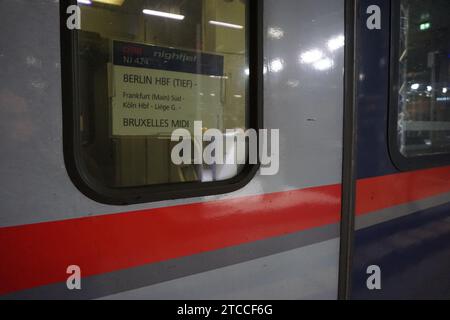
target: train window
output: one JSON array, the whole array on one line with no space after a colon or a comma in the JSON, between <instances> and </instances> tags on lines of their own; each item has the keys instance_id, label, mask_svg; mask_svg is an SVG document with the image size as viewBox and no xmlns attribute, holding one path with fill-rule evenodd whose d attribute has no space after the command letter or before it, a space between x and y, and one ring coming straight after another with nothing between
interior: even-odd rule
<instances>
[{"instance_id":1,"label":"train window","mask_svg":"<svg viewBox=\"0 0 450 320\"><path fill-rule=\"evenodd\" d=\"M417 165L441 164L447 162L450 151L450 98L449 94L450 58L450 22L448 15L450 4L449 0L396 0L394 4L394 29L392 58L394 90L392 94L393 115L392 132L393 146L403 159Z\"/></svg>"},{"instance_id":2,"label":"train window","mask_svg":"<svg viewBox=\"0 0 450 320\"><path fill-rule=\"evenodd\" d=\"M254 37L253 14L257 1L249 0L93 0L78 2L80 24L78 30L69 31L62 19L63 35L63 79L65 147L65 156L70 176L84 193L101 202L124 204L226 192L241 187L257 169L240 165L212 165L198 164L176 165L171 159L171 151L176 142L171 141L171 134L178 128L194 134L194 122L201 123L200 131L213 128L221 131L257 128L257 92L253 92L257 78L256 46L251 46ZM61 15L67 20L67 9L74 1L61 1ZM192 149L206 147L192 138ZM225 150L225 157L233 157L236 150Z\"/></svg>"}]
</instances>

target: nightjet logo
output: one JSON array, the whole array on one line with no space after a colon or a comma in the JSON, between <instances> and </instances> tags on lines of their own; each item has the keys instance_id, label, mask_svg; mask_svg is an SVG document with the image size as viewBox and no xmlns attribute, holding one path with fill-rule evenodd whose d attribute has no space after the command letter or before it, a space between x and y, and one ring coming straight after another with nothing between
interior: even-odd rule
<instances>
[{"instance_id":1,"label":"nightjet logo","mask_svg":"<svg viewBox=\"0 0 450 320\"><path fill-rule=\"evenodd\" d=\"M225 134L221 130L215 129L210 129L204 130L202 121L194 121L194 136L192 137L191 132L186 129L177 129L172 133L171 142L179 142L172 148L171 157L173 164L178 165L228 165L261 164L260 174L265 176L276 175L279 170L279 129L270 130L262 129L258 132L254 129L250 129L246 131L240 129L226 130Z\"/></svg>"},{"instance_id":2,"label":"nightjet logo","mask_svg":"<svg viewBox=\"0 0 450 320\"><path fill-rule=\"evenodd\" d=\"M183 52L184 53L171 52L167 52L164 50L154 51L154 57L159 58L161 58L167 61L173 61L189 62L193 63L197 62L197 56L195 55L189 55Z\"/></svg>"}]
</instances>

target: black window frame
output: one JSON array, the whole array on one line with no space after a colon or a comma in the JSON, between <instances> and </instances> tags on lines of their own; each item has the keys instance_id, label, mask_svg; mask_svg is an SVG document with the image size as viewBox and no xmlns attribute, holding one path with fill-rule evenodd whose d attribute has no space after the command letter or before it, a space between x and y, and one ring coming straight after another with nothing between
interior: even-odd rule
<instances>
[{"instance_id":1,"label":"black window frame","mask_svg":"<svg viewBox=\"0 0 450 320\"><path fill-rule=\"evenodd\" d=\"M446 166L450 164L450 153L431 155L425 155L413 157L405 157L400 151L400 147L398 143L399 93L399 63L398 59L401 21L400 20L400 10L401 0L391 0L390 49L390 79L389 84L390 88L389 97L389 122L388 137L389 151L393 164L401 171L408 171Z\"/></svg>"},{"instance_id":2,"label":"black window frame","mask_svg":"<svg viewBox=\"0 0 450 320\"><path fill-rule=\"evenodd\" d=\"M63 134L63 148L65 165L70 178L75 185L85 196L99 203L111 205L128 205L161 201L223 194L239 190L249 183L259 170L260 164L247 164L238 175L228 180L209 182L192 182L151 185L140 187L133 187L113 188L107 187L95 181L88 175L81 159L79 123L77 74L78 70L76 52L78 30L68 30L66 23L68 16L66 12L69 5L77 5L77 0L60 0L61 61ZM246 12L247 16L247 29L248 63L250 71L248 83L248 99L247 112L249 128L257 130L263 128L263 54L263 21L262 2L258 0L249 0Z\"/></svg>"}]
</instances>

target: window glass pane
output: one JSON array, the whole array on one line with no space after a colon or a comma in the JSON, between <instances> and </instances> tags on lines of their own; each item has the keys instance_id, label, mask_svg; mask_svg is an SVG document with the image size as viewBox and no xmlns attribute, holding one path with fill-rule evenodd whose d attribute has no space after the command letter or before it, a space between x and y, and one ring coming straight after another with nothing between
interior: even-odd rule
<instances>
[{"instance_id":1,"label":"window glass pane","mask_svg":"<svg viewBox=\"0 0 450 320\"><path fill-rule=\"evenodd\" d=\"M398 54L400 87L399 98L398 140L401 153L407 157L415 157L425 155L436 155L450 152L450 98L449 94L450 54L450 0L402 0L400 12L400 37Z\"/></svg>"},{"instance_id":2,"label":"window glass pane","mask_svg":"<svg viewBox=\"0 0 450 320\"><path fill-rule=\"evenodd\" d=\"M203 130L215 128L223 132L227 129L247 129L248 119L247 109L248 87L246 0L93 0L77 2L81 8L81 27L77 39L77 103L79 110L82 158L87 174L107 187L136 187L159 184L225 180L238 174L241 168L234 165L174 165L171 160L171 151L176 142L171 142L170 137L174 129L183 128L193 133L194 121L202 121ZM227 156L233 157L235 150L225 150ZM194 142L192 148L200 148Z\"/></svg>"}]
</instances>

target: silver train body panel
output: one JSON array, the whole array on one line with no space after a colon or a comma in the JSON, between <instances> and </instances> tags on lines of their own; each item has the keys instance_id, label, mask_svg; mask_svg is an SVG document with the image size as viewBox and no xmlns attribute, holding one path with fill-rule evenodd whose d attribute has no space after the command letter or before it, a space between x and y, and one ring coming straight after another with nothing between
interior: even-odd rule
<instances>
[{"instance_id":1,"label":"silver train body panel","mask_svg":"<svg viewBox=\"0 0 450 320\"><path fill-rule=\"evenodd\" d=\"M7 227L147 209L278 192L341 183L343 137L343 81L344 63L343 50L334 54L334 68L325 72L303 67L299 62L299 53L312 48L323 47L331 37L344 34L344 0L264 0L264 19L265 31L271 27L283 28L283 39L272 39L265 35L264 54L266 63L277 59L283 62L284 68L278 72L267 72L264 82L264 119L266 128L280 128L280 173L269 177L257 176L243 189L230 194L183 200L167 201L124 207L99 204L81 194L71 181L65 169L63 157L59 2L52 0L0 0L0 84L0 128L2 151L0 159L0 175L3 187L0 191L0 227ZM85 293L88 298L130 298L320 298L337 299L339 240L339 225L335 224L322 230L316 240L307 242L286 238L277 249L237 261L221 257L224 263L200 273L180 275L149 285L139 281L133 286L120 286L120 276L109 292L97 289L103 284L98 280L92 290ZM53 296L52 292L58 292L54 285L28 292L32 296ZM184 269L186 261L174 261L175 267ZM245 250L238 245L233 255ZM307 237L301 232L298 237Z\"/></svg>"}]
</instances>

